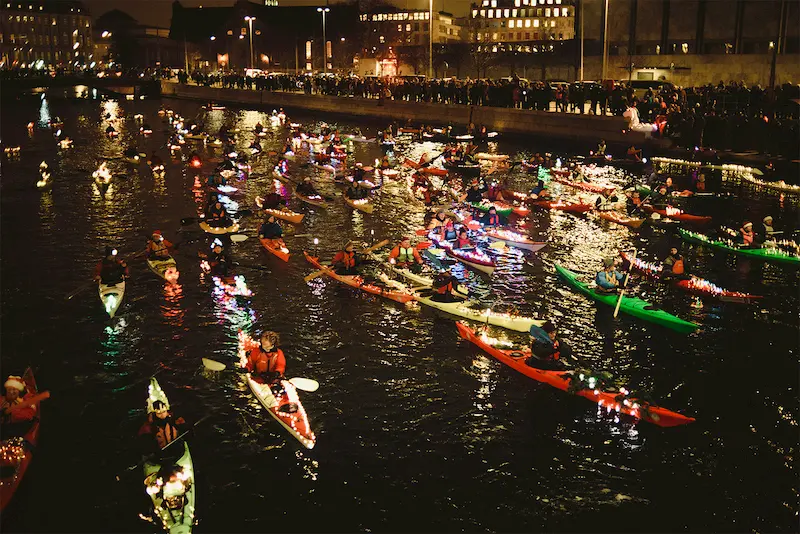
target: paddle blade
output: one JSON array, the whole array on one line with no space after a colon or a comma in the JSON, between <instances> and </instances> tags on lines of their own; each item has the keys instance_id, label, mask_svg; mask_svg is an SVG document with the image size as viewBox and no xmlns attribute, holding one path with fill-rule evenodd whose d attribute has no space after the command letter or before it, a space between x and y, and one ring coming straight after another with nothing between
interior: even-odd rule
<instances>
[{"instance_id":1,"label":"paddle blade","mask_svg":"<svg viewBox=\"0 0 800 534\"><path fill-rule=\"evenodd\" d=\"M490 248L498 250L506 249L506 245L504 241L495 241L490 244L489 247Z\"/></svg>"},{"instance_id":2,"label":"paddle blade","mask_svg":"<svg viewBox=\"0 0 800 534\"><path fill-rule=\"evenodd\" d=\"M249 236L241 234L235 234L230 236L231 241L237 243L245 241L250 238L249 237Z\"/></svg>"},{"instance_id":3,"label":"paddle blade","mask_svg":"<svg viewBox=\"0 0 800 534\"><path fill-rule=\"evenodd\" d=\"M202 362L205 368L212 371L220 371L224 370L227 366L223 363L210 359L206 358L202 358Z\"/></svg>"},{"instance_id":4,"label":"paddle blade","mask_svg":"<svg viewBox=\"0 0 800 534\"><path fill-rule=\"evenodd\" d=\"M304 277L304 282L308 282L326 273L326 270L318 270Z\"/></svg>"},{"instance_id":5,"label":"paddle blade","mask_svg":"<svg viewBox=\"0 0 800 534\"><path fill-rule=\"evenodd\" d=\"M429 241L422 241L417 244L416 247L419 250L423 250L433 246L433 243Z\"/></svg>"},{"instance_id":6,"label":"paddle blade","mask_svg":"<svg viewBox=\"0 0 800 534\"><path fill-rule=\"evenodd\" d=\"M428 235L429 231L430 230L424 229L419 229L415 231L415 234L418 236L424 236Z\"/></svg>"},{"instance_id":7,"label":"paddle blade","mask_svg":"<svg viewBox=\"0 0 800 534\"><path fill-rule=\"evenodd\" d=\"M316 380L305 378L299 377L295 377L288 380L293 384L296 388L304 391L313 392L319 389L319 384Z\"/></svg>"}]
</instances>

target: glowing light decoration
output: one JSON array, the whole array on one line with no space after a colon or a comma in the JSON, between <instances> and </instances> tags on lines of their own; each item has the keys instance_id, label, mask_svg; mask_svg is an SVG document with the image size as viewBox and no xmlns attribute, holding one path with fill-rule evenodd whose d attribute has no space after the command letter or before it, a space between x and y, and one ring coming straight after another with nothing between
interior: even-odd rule
<instances>
[{"instance_id":1,"label":"glowing light decoration","mask_svg":"<svg viewBox=\"0 0 800 534\"><path fill-rule=\"evenodd\" d=\"M5 465L17 465L22 462L26 455L26 452L24 446L24 441L22 437L12 437L0 443L0 464Z\"/></svg>"}]
</instances>

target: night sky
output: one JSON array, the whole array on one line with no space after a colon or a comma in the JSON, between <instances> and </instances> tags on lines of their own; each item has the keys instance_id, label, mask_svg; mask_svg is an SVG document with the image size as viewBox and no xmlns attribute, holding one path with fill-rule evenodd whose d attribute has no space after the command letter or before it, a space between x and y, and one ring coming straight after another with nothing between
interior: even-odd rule
<instances>
[{"instance_id":1,"label":"night sky","mask_svg":"<svg viewBox=\"0 0 800 534\"><path fill-rule=\"evenodd\" d=\"M106 12L115 9L119 9L126 12L143 24L160 27L168 28L170 24L172 0L83 0L95 19ZM466 15L471 0L434 0L434 9L439 10L443 9L457 15ZM181 0L182 5L187 7L208 6L226 6L234 4L236 0ZM408 8L427 8L428 0L390 0L399 7ZM323 5L326 0L279 0L279 5ZM336 2L330 0L331 5Z\"/></svg>"}]
</instances>

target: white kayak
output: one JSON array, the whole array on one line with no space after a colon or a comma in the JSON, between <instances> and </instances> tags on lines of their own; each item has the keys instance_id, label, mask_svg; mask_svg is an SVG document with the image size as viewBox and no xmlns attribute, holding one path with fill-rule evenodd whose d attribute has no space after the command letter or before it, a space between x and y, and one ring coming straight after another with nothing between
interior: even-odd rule
<instances>
[{"instance_id":1,"label":"white kayak","mask_svg":"<svg viewBox=\"0 0 800 534\"><path fill-rule=\"evenodd\" d=\"M195 491L193 463L188 444L184 441L180 443L176 443L166 450L170 451L174 447L182 447L183 453L176 463L177 467L175 480L164 480L160 474L162 464L148 461L144 462L144 482L145 490L152 502L154 515L160 519L164 530L172 534L190 534L194 525L195 511ZM151 378L148 390L147 408L149 413L153 411L152 404L157 400L163 401L168 408L168 399L155 378Z\"/></svg>"},{"instance_id":2,"label":"white kayak","mask_svg":"<svg viewBox=\"0 0 800 534\"><path fill-rule=\"evenodd\" d=\"M171 283L175 283L179 276L176 261L171 257L164 259L147 259L147 265L156 275Z\"/></svg>"},{"instance_id":3,"label":"white kayak","mask_svg":"<svg viewBox=\"0 0 800 534\"><path fill-rule=\"evenodd\" d=\"M479 160L496 161L505 161L509 159L509 155L499 154L493 154L481 152L475 155L475 159Z\"/></svg>"},{"instance_id":4,"label":"white kayak","mask_svg":"<svg viewBox=\"0 0 800 534\"><path fill-rule=\"evenodd\" d=\"M113 318L124 297L125 289L125 280L115 284L104 284L101 282L98 283L99 295L105 310L111 318Z\"/></svg>"},{"instance_id":5,"label":"white kayak","mask_svg":"<svg viewBox=\"0 0 800 534\"><path fill-rule=\"evenodd\" d=\"M501 327L520 332L529 332L532 325L540 327L546 322L528 317L519 316L505 313L494 312L487 308L481 309L472 308L468 305L475 303L471 301L463 301L448 303L431 300L430 296L415 295L415 298L418 302L441 311L460 317L495 326Z\"/></svg>"},{"instance_id":6,"label":"white kayak","mask_svg":"<svg viewBox=\"0 0 800 534\"><path fill-rule=\"evenodd\" d=\"M432 287L433 279L423 274L419 274L413 273L409 268L402 268L387 262L386 265L387 269L394 273L399 275L421 288L428 288ZM454 289L458 292L466 296L468 293L468 288L460 284Z\"/></svg>"},{"instance_id":7,"label":"white kayak","mask_svg":"<svg viewBox=\"0 0 800 534\"><path fill-rule=\"evenodd\" d=\"M231 226L225 227L211 227L206 221L199 223L199 227L204 231L211 234L218 235L237 232L239 229L239 224L234 222Z\"/></svg>"}]
</instances>

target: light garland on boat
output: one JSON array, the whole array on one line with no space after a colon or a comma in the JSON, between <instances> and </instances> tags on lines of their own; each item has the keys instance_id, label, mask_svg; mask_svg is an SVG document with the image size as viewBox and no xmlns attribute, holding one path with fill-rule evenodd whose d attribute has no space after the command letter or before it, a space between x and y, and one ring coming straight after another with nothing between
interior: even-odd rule
<instances>
[{"instance_id":1,"label":"light garland on boat","mask_svg":"<svg viewBox=\"0 0 800 534\"><path fill-rule=\"evenodd\" d=\"M628 259L628 261L634 265L634 267L638 268L639 270L648 271L658 275L663 272L663 267L655 263L645 261L637 257L638 258Z\"/></svg>"},{"instance_id":2,"label":"light garland on boat","mask_svg":"<svg viewBox=\"0 0 800 534\"><path fill-rule=\"evenodd\" d=\"M480 335L480 339L485 343L493 347L497 347L501 348L504 347L510 349L514 349L514 344L506 339L501 339L488 336L485 331ZM487 312L490 310L486 310Z\"/></svg>"},{"instance_id":3,"label":"light garland on boat","mask_svg":"<svg viewBox=\"0 0 800 534\"><path fill-rule=\"evenodd\" d=\"M752 173L748 173L741 176L747 181L759 187L767 189L771 189L794 194L800 194L800 186L788 184L783 180L776 182L769 182L756 178Z\"/></svg>"},{"instance_id":4,"label":"light garland on boat","mask_svg":"<svg viewBox=\"0 0 800 534\"><path fill-rule=\"evenodd\" d=\"M22 437L13 437L3 441L0 445L0 462L4 465L15 465L20 463L25 458L26 454L24 447L24 441Z\"/></svg>"},{"instance_id":5,"label":"light garland on boat","mask_svg":"<svg viewBox=\"0 0 800 534\"><path fill-rule=\"evenodd\" d=\"M727 291L707 280L695 277L693 277L688 280L688 288L695 289L706 293L710 293L715 295L726 294L733 296L737 296L742 297L747 295L743 293Z\"/></svg>"},{"instance_id":6,"label":"light garland on boat","mask_svg":"<svg viewBox=\"0 0 800 534\"><path fill-rule=\"evenodd\" d=\"M234 284L229 284L227 283L219 277L213 277L214 282L216 287L230 296L239 296L248 297L253 295L252 291L247 286L243 275L237 275L233 277L234 281Z\"/></svg>"},{"instance_id":7,"label":"light garland on boat","mask_svg":"<svg viewBox=\"0 0 800 534\"><path fill-rule=\"evenodd\" d=\"M677 208L675 208L669 205L668 204L665 208L665 212L667 216L671 216L684 214L683 213L683 211Z\"/></svg>"},{"instance_id":8,"label":"light garland on boat","mask_svg":"<svg viewBox=\"0 0 800 534\"><path fill-rule=\"evenodd\" d=\"M521 243L527 243L531 241L521 234L505 229L499 228L491 230L485 230L485 234L488 236L497 238L506 241Z\"/></svg>"},{"instance_id":9,"label":"light garland on boat","mask_svg":"<svg viewBox=\"0 0 800 534\"><path fill-rule=\"evenodd\" d=\"M798 244L793 241L787 240L782 240L778 241L771 241L764 244L772 246L765 246L760 249L753 249L763 251L764 255L779 257L798 258L798 254L792 254L777 247L779 246L794 247L797 251ZM711 245L719 245L734 249L742 249L741 244L735 242L730 239L720 240L714 240L705 235L685 230L684 231L687 237L698 240ZM738 233L731 229L723 226L722 230L733 237L738 236Z\"/></svg>"},{"instance_id":10,"label":"light garland on boat","mask_svg":"<svg viewBox=\"0 0 800 534\"><path fill-rule=\"evenodd\" d=\"M356 205L366 205L369 201L369 199L365 199L350 199L351 202Z\"/></svg>"},{"instance_id":11,"label":"light garland on boat","mask_svg":"<svg viewBox=\"0 0 800 534\"><path fill-rule=\"evenodd\" d=\"M658 163L669 165L680 165L694 167L700 167L702 163L698 162L694 162L681 159L677 159L664 157L653 157L652 160L653 162Z\"/></svg>"}]
</instances>

